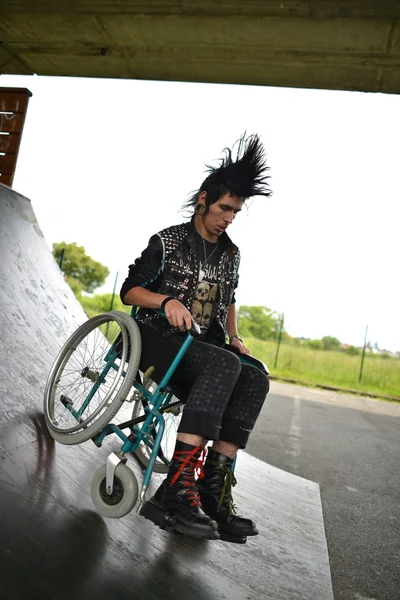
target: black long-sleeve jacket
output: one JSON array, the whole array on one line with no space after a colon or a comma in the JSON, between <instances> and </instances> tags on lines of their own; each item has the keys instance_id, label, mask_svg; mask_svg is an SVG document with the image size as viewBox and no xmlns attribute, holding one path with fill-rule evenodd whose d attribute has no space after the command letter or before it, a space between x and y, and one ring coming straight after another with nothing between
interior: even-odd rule
<instances>
[{"instance_id":1,"label":"black long-sleeve jacket","mask_svg":"<svg viewBox=\"0 0 400 600\"><path fill-rule=\"evenodd\" d=\"M120 293L122 303L127 292L134 287L141 286L154 292L177 298L190 310L198 281L200 265L196 252L196 244L194 236L194 225L192 221L167 228L152 236L147 247L129 268L129 274L122 286ZM229 308L235 300L234 292L238 284L238 272L240 260L240 252L224 232L219 239L222 248L222 252L218 266L218 275L219 295L215 311L215 321L217 325L217 334L222 344L225 340L226 334L226 321ZM149 325L158 330L166 337L178 331L166 321L166 319L151 309L141 308L136 315L136 320Z\"/></svg>"}]
</instances>

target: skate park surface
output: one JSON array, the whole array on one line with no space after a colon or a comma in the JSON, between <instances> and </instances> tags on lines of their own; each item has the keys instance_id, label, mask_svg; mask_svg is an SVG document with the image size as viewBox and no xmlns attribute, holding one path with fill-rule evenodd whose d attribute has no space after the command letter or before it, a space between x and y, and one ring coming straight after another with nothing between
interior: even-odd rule
<instances>
[{"instance_id":1,"label":"skate park surface","mask_svg":"<svg viewBox=\"0 0 400 600\"><path fill-rule=\"evenodd\" d=\"M318 484L280 470L243 452L239 453L236 472L238 483L233 493L239 512L256 520L260 534L241 545L222 542L203 542L161 531L134 511L120 520L105 519L94 510L89 493L91 478L110 452L119 447L118 441L110 437L100 450L90 441L78 446L64 446L53 441L45 426L42 408L44 384L55 356L70 334L87 318L63 277L44 239L29 200L0 184L0 585L0 600L59 599L95 599L124 598L216 600L222 599L331 600L333 596L319 489ZM132 459L129 463L141 484L141 470ZM149 493L155 490L163 476L154 475Z\"/></svg>"}]
</instances>

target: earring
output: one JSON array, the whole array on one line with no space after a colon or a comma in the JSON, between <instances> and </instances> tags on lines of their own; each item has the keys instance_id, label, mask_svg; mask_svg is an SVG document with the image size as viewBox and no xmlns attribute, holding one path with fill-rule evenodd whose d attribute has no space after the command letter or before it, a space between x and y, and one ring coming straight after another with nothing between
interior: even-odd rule
<instances>
[{"instance_id":1,"label":"earring","mask_svg":"<svg viewBox=\"0 0 400 600\"><path fill-rule=\"evenodd\" d=\"M206 208L203 204L199 203L198 205L197 203L196 210L195 208L197 214L203 215L205 212Z\"/></svg>"}]
</instances>

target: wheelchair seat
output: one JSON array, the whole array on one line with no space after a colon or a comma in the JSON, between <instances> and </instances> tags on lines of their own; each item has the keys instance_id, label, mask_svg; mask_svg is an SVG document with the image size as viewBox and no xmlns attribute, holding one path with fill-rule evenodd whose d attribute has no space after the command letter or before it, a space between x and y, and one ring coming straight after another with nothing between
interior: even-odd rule
<instances>
[{"instance_id":1,"label":"wheelchair seat","mask_svg":"<svg viewBox=\"0 0 400 600\"><path fill-rule=\"evenodd\" d=\"M171 394L179 400L184 403L186 403L189 393L189 391L182 388L175 384L169 384L162 391L168 394ZM135 380L139 385L143 385L143 381L142 374L138 371L136 375ZM159 382L154 380L153 383L158 386Z\"/></svg>"},{"instance_id":2,"label":"wheelchair seat","mask_svg":"<svg viewBox=\"0 0 400 600\"><path fill-rule=\"evenodd\" d=\"M183 402L186 403L189 393L189 391L183 389L176 385L170 384L166 386L165 391L168 393L170 393L178 399Z\"/></svg>"}]
</instances>

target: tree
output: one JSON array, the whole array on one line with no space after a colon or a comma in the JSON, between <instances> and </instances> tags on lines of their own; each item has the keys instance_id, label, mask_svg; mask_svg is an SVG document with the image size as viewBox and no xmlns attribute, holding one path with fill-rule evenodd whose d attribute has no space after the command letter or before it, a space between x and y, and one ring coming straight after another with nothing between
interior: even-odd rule
<instances>
[{"instance_id":1,"label":"tree","mask_svg":"<svg viewBox=\"0 0 400 600\"><path fill-rule=\"evenodd\" d=\"M326 350L339 350L341 346L341 342L336 338L331 336L325 336L321 338L321 340L323 345L323 349Z\"/></svg>"},{"instance_id":2,"label":"tree","mask_svg":"<svg viewBox=\"0 0 400 600\"><path fill-rule=\"evenodd\" d=\"M254 337L262 340L271 339L277 339L280 327L281 315L264 306L244 306L239 307L238 314L238 326L241 336L246 337Z\"/></svg>"},{"instance_id":3,"label":"tree","mask_svg":"<svg viewBox=\"0 0 400 600\"><path fill-rule=\"evenodd\" d=\"M78 246L75 242L69 244L62 242L53 244L53 255L59 264L63 248L64 250L64 256L62 265L62 269L67 281L77 296L82 290L91 293L97 288L103 285L110 272L107 267L96 261L86 254L84 247Z\"/></svg>"}]
</instances>

